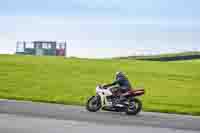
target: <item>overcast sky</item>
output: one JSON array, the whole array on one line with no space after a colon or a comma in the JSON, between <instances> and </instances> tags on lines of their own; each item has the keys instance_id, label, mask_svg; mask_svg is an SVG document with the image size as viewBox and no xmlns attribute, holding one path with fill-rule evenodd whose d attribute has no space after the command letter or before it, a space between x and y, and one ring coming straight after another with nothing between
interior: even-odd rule
<instances>
[{"instance_id":1,"label":"overcast sky","mask_svg":"<svg viewBox=\"0 0 200 133\"><path fill-rule=\"evenodd\" d=\"M172 52L188 50L200 50L199 40L200 26L200 8L199 10L200 0L138 0L94 0L96 1L88 0L29 0L0 0L0 53L13 53L15 50L15 44L17 40L69 40L69 52L70 56L89 57L101 57L122 56L140 54L167 52Z\"/></svg>"}]
</instances>

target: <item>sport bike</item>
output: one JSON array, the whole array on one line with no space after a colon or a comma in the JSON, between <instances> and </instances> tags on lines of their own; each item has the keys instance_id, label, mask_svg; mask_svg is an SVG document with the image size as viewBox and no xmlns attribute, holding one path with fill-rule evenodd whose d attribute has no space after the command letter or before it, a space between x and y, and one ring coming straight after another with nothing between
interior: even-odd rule
<instances>
[{"instance_id":1,"label":"sport bike","mask_svg":"<svg viewBox=\"0 0 200 133\"><path fill-rule=\"evenodd\" d=\"M131 89L124 93L121 92L117 87L111 88L104 88L100 85L97 85L96 90L96 95L94 96L89 97L86 104L86 109L91 112L96 112L100 110L110 111L119 112L124 112L129 115L137 115L142 109L142 103L140 99L136 98L137 97L142 95L146 92L145 91L144 89ZM120 95L123 95L124 99L120 99Z\"/></svg>"}]
</instances>

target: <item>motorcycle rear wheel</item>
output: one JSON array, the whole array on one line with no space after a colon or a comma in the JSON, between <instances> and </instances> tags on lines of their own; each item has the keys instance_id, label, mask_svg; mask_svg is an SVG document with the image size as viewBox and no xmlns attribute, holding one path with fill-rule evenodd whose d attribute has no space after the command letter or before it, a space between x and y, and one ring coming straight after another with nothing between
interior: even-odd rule
<instances>
[{"instance_id":1,"label":"motorcycle rear wheel","mask_svg":"<svg viewBox=\"0 0 200 133\"><path fill-rule=\"evenodd\" d=\"M131 115L137 115L140 111L141 113L142 107L142 103L139 99L135 98L133 100L132 98L129 102L128 108L127 109L126 114Z\"/></svg>"},{"instance_id":2,"label":"motorcycle rear wheel","mask_svg":"<svg viewBox=\"0 0 200 133\"><path fill-rule=\"evenodd\" d=\"M91 96L88 100L86 104L86 109L91 112L97 112L101 107L101 103L100 96Z\"/></svg>"}]
</instances>

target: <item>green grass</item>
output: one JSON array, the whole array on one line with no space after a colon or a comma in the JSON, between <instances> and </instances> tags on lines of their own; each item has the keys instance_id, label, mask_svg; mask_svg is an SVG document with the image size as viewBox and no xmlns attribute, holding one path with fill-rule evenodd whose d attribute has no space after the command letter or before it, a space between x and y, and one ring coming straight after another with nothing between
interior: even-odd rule
<instances>
[{"instance_id":1,"label":"green grass","mask_svg":"<svg viewBox=\"0 0 200 133\"><path fill-rule=\"evenodd\" d=\"M171 62L143 61L128 59L79 59L73 58L65 59L62 57L39 57L15 55L0 55L0 98L26 100L37 101L67 104L84 105L88 97L95 94L95 88L98 83L109 83L113 80L115 71L124 70L135 87L144 87L147 93L140 99L142 99L145 111L152 111L189 114L196 115L200 115L200 68L200 60L180 61Z\"/></svg>"}]
</instances>

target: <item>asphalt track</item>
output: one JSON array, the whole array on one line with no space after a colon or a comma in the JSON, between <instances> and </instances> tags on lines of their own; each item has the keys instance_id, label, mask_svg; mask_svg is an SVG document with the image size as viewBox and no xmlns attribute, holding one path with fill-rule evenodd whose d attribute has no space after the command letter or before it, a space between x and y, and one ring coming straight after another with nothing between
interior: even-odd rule
<instances>
[{"instance_id":1,"label":"asphalt track","mask_svg":"<svg viewBox=\"0 0 200 133\"><path fill-rule=\"evenodd\" d=\"M113 132L117 133L126 132L155 133L192 133L200 133L200 117L180 115L143 112L136 116L128 116L122 113L104 112L99 112L93 113L86 111L84 107L72 106L61 105L57 104L35 103L31 102L4 100L0 100L0 133L41 133L53 133L57 132L62 133L74 132L79 133L86 132L90 133L93 132L97 133L104 132Z\"/></svg>"}]
</instances>

